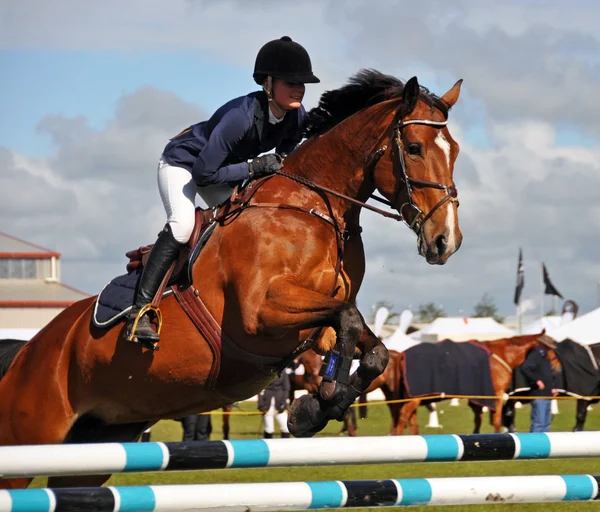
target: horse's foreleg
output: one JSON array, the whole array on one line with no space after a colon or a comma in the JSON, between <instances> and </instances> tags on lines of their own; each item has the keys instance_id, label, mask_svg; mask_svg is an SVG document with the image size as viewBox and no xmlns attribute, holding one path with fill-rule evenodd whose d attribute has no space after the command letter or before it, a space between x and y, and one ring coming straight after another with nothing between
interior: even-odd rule
<instances>
[{"instance_id":1,"label":"horse's foreleg","mask_svg":"<svg viewBox=\"0 0 600 512\"><path fill-rule=\"evenodd\" d=\"M589 404L586 400L577 400L576 413L576 424L573 430L575 432L583 431L585 422L587 415L587 408Z\"/></svg>"},{"instance_id":2,"label":"horse's foreleg","mask_svg":"<svg viewBox=\"0 0 600 512\"><path fill-rule=\"evenodd\" d=\"M288 423L292 434L296 436L309 436L323 429L330 418L341 421L348 408L377 375L384 371L388 358L387 350L366 326L362 317L354 305L298 286L286 279L277 279L270 283L265 302L259 314L260 321L267 329L297 328L302 330L317 327L330 326L336 331L336 342L333 350L328 354L321 372L323 379L319 387L319 397L307 395L295 401L291 408ZM359 339L363 349L360 366L356 373L349 379L350 367Z\"/></svg>"},{"instance_id":3,"label":"horse's foreleg","mask_svg":"<svg viewBox=\"0 0 600 512\"><path fill-rule=\"evenodd\" d=\"M481 430L482 420L482 406L479 405L472 402L468 402L469 407L472 409L474 416L474 427L473 434L479 434Z\"/></svg>"},{"instance_id":4,"label":"horse's foreleg","mask_svg":"<svg viewBox=\"0 0 600 512\"><path fill-rule=\"evenodd\" d=\"M414 414L421 401L417 399L418 400L412 400L403 404L401 408L400 413L398 424L396 431L396 435L404 435L404 430L409 423L413 414Z\"/></svg>"},{"instance_id":5,"label":"horse's foreleg","mask_svg":"<svg viewBox=\"0 0 600 512\"><path fill-rule=\"evenodd\" d=\"M500 433L502 430L502 416L503 402L502 398L495 400L495 410L490 412L491 417L492 421L491 422L493 425L496 433Z\"/></svg>"}]
</instances>

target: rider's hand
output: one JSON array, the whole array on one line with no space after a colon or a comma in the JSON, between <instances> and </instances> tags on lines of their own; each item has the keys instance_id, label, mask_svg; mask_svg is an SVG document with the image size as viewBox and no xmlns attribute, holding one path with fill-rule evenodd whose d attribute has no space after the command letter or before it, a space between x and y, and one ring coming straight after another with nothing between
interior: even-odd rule
<instances>
[{"instance_id":1,"label":"rider's hand","mask_svg":"<svg viewBox=\"0 0 600 512\"><path fill-rule=\"evenodd\" d=\"M276 153L263 155L252 160L249 164L249 178L254 178L267 175L272 174L279 170L283 167L282 158Z\"/></svg>"},{"instance_id":2,"label":"rider's hand","mask_svg":"<svg viewBox=\"0 0 600 512\"><path fill-rule=\"evenodd\" d=\"M544 390L545 388L545 386L543 382L544 381L538 380L536 383L538 387L539 390Z\"/></svg>"}]
</instances>

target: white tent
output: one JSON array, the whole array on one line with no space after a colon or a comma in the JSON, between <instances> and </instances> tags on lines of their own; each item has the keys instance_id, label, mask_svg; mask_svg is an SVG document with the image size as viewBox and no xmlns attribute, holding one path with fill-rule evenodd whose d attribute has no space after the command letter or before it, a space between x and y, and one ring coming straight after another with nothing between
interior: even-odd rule
<instances>
[{"instance_id":1,"label":"white tent","mask_svg":"<svg viewBox=\"0 0 600 512\"><path fill-rule=\"evenodd\" d=\"M561 341L568 338L585 345L600 342L600 308L599 308L579 317L565 325L555 329L547 333L557 341Z\"/></svg>"},{"instance_id":2,"label":"white tent","mask_svg":"<svg viewBox=\"0 0 600 512\"><path fill-rule=\"evenodd\" d=\"M382 341L388 350L393 350L398 352L402 352L415 345L420 344L420 340L416 340L406 335L401 327L398 327L396 331L390 336L386 338L382 339Z\"/></svg>"},{"instance_id":3,"label":"white tent","mask_svg":"<svg viewBox=\"0 0 600 512\"><path fill-rule=\"evenodd\" d=\"M425 342L435 342L447 339L455 341L463 341L474 340L485 341L515 336L514 332L490 317L476 318L448 317L437 318L437 319L419 331L412 333L409 337Z\"/></svg>"},{"instance_id":4,"label":"white tent","mask_svg":"<svg viewBox=\"0 0 600 512\"><path fill-rule=\"evenodd\" d=\"M547 333L561 326L562 316L545 316L537 319L523 328L523 334L535 334L539 333L545 328Z\"/></svg>"},{"instance_id":5,"label":"white tent","mask_svg":"<svg viewBox=\"0 0 600 512\"><path fill-rule=\"evenodd\" d=\"M5 339L13 339L28 340L35 336L40 329L16 329L0 328L0 342Z\"/></svg>"}]
</instances>

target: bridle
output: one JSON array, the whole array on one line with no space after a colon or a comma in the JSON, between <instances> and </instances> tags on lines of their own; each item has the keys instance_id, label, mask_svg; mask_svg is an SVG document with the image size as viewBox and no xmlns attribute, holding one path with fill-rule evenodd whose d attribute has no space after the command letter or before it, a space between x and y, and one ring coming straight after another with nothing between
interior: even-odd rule
<instances>
[{"instance_id":1,"label":"bridle","mask_svg":"<svg viewBox=\"0 0 600 512\"><path fill-rule=\"evenodd\" d=\"M398 197L402 191L402 183L406 188L407 200L398 210L399 214L392 213L373 206L316 183L303 177L280 170L276 173L316 190L321 191L357 205L362 208L368 209L385 217L403 222L421 238L424 224L442 205L449 201L458 203L458 195L456 187L452 185L448 186L440 183L413 178L407 175L404 154L404 149L401 136L401 129L407 125L418 124L440 129L447 126L448 120L438 121L423 119L412 119L404 121L400 120L394 127L391 142L396 148L401 175L401 181L391 202L386 199L373 194L370 197L393 208L398 201ZM413 186L433 188L444 191L446 195L426 214L417 206L413 199ZM367 160L366 169L366 174L372 176L377 164L388 148L388 143L371 154ZM407 219L403 212L406 205L414 213L411 220Z\"/></svg>"},{"instance_id":2,"label":"bridle","mask_svg":"<svg viewBox=\"0 0 600 512\"><path fill-rule=\"evenodd\" d=\"M390 207L394 207L402 190L402 183L406 188L407 199L398 210L402 221L420 237L425 223L439 208L449 201L458 203L458 192L454 185L447 186L441 183L413 178L407 174L404 156L404 148L401 135L401 129L407 125L416 124L429 126L440 129L446 127L448 120L438 121L422 119L412 119L404 121L400 120L393 129L392 142L396 149L401 176L401 181L391 201L372 194L370 197ZM413 186L417 186L442 190L447 194L426 214L415 204L413 197ZM375 151L369 162L370 170L372 175L377 164L388 148L388 143ZM404 213L404 209L408 206L410 212L414 212L411 221Z\"/></svg>"}]
</instances>

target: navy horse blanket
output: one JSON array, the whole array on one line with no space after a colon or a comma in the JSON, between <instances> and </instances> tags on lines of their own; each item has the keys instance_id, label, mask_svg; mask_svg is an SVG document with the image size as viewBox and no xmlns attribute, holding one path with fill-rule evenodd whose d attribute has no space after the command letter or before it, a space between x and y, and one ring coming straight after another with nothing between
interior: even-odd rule
<instances>
[{"instance_id":1,"label":"navy horse blanket","mask_svg":"<svg viewBox=\"0 0 600 512\"><path fill-rule=\"evenodd\" d=\"M475 341L463 342L455 342L447 340L436 343L422 343L405 350L405 354L403 373L405 391L408 397L421 397L444 394L448 395L477 396L495 396L495 392L490 367L490 355L484 344ZM470 401L495 410L495 399L481 399L477 398Z\"/></svg>"}]
</instances>

